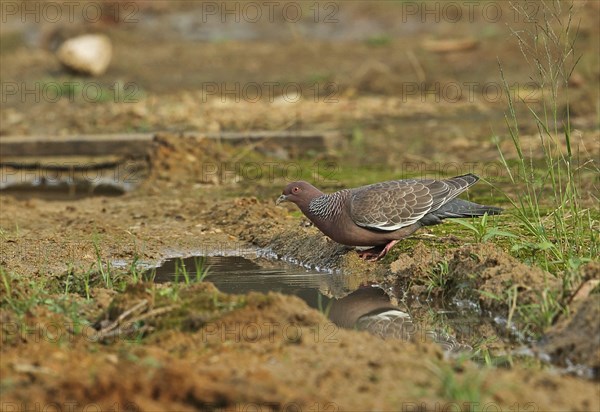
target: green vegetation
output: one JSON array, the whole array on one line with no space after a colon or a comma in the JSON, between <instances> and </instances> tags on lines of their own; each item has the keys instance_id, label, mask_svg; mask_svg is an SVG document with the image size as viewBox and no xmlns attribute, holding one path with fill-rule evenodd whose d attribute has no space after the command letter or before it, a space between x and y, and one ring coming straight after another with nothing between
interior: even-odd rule
<instances>
[{"instance_id":1,"label":"green vegetation","mask_svg":"<svg viewBox=\"0 0 600 412\"><path fill-rule=\"evenodd\" d=\"M457 364L456 368L451 365L444 363L439 363L431 367L433 374L439 379L440 385L439 394L443 399L455 401L461 401L465 403L480 404L482 400L494 391L487 385L486 380L487 371L483 370L471 370L460 373L461 366Z\"/></svg>"},{"instance_id":2,"label":"green vegetation","mask_svg":"<svg viewBox=\"0 0 600 412\"><path fill-rule=\"evenodd\" d=\"M57 287L57 283L47 279L29 279L8 272L2 267L0 267L0 276L2 281L0 284L0 307L8 307L17 317L22 318L34 310L39 307L43 307L55 313L64 315L69 319L73 321L73 324L79 325L87 323L80 315L81 307L80 303L66 290L62 291Z\"/></svg>"},{"instance_id":3,"label":"green vegetation","mask_svg":"<svg viewBox=\"0 0 600 412\"><path fill-rule=\"evenodd\" d=\"M507 283L504 290L496 295L487 291L474 289L480 296L499 303L496 307L506 308L506 328L509 335L514 327L520 335L511 337L519 341L539 338L562 315L568 314L568 302L573 292L581 285L581 265L597 259L600 248L600 215L597 195L587 187L600 176L600 170L591 153L584 153L574 144L570 116L569 93L569 79L580 58L575 53L576 29L574 25L574 8L554 2L544 5L542 17L537 23L531 22L531 31L514 32L524 57L534 70L532 77L540 93L540 102L516 101L501 64L500 73L508 101L508 111L505 118L510 143L509 148L497 140L500 161L508 179L492 186L504 197L500 202L483 200L485 204L509 204L502 216L452 220L453 224L440 225L429 229L436 237L453 234L463 239L471 238L474 243L493 242L527 264L538 266L549 272L547 284L539 290L532 291L526 284ZM456 276L445 260L432 263L424 284L428 295L452 297L453 280ZM407 239L392 251L389 263L414 248L415 241ZM523 124L533 123L538 131L533 138L523 132ZM433 238L428 245L443 253L448 244L436 244ZM485 362L492 363L492 354L481 352ZM561 281L560 288L553 282L552 275ZM516 103L521 103L526 110L520 111ZM486 185L479 185L475 190L483 190Z\"/></svg>"},{"instance_id":4,"label":"green vegetation","mask_svg":"<svg viewBox=\"0 0 600 412\"><path fill-rule=\"evenodd\" d=\"M541 93L541 108L537 108L523 101L536 124L545 167L541 169L534 166L534 155L523 151L518 115L501 65L500 72L508 98L508 111L506 123L517 157L517 170L515 174L505 155L499 147L500 157L512 183L524 189L516 195L505 193L506 197L513 207L514 213L528 235L528 239L514 244L513 251L530 250L535 263L562 277L565 290L571 290L579 281L573 277L579 265L597 257L600 250L600 239L598 235L598 221L593 210L585 208L582 203L582 177L588 173L599 174L598 165L590 161L581 164L582 153L576 152L572 144L569 98L569 79L579 59L575 51L576 29L573 25L573 6L561 11L561 2L554 2L544 8L544 18L535 24L535 32L525 33L514 32L526 61L530 63L534 71L533 77ZM595 194L590 194L594 201L599 202ZM549 207L549 213L544 212Z\"/></svg>"},{"instance_id":5,"label":"green vegetation","mask_svg":"<svg viewBox=\"0 0 600 412\"><path fill-rule=\"evenodd\" d=\"M434 289L438 288L444 291L449 280L450 280L449 273L449 267L447 261L439 261L437 265L430 270L430 274L428 278L427 291L430 295Z\"/></svg>"},{"instance_id":6,"label":"green vegetation","mask_svg":"<svg viewBox=\"0 0 600 412\"><path fill-rule=\"evenodd\" d=\"M488 227L488 216L486 212L482 218L474 218L471 224L463 219L454 219L453 221L468 229L473 234L475 243L486 242L497 237L504 237L517 238L518 236L510 232L502 230L497 226L492 227Z\"/></svg>"},{"instance_id":7,"label":"green vegetation","mask_svg":"<svg viewBox=\"0 0 600 412\"><path fill-rule=\"evenodd\" d=\"M391 37L385 34L380 34L382 35L375 35L370 37L366 40L366 44L370 46L375 47L388 46L391 42Z\"/></svg>"},{"instance_id":8,"label":"green vegetation","mask_svg":"<svg viewBox=\"0 0 600 412\"><path fill-rule=\"evenodd\" d=\"M532 24L533 29L529 31L513 31L524 58L533 69L532 77L540 93L540 103L535 105L520 98L537 130L538 148L525 150L521 128L522 114L518 114L515 99L500 63L500 74L508 101L508 110L505 121L516 158L511 158L497 140L499 155L511 184L520 189L515 192L501 191L511 206L510 212L518 225L505 230L487 227L487 217L469 223L463 220L457 222L472 232L475 242L484 242L500 236L508 240L511 253L527 263L538 265L562 281L562 290L545 289L539 292L539 302L525 304L519 301L519 290L517 285L510 286L501 296L487 296L508 305L507 328L517 319L525 334L535 336L553 324L558 315L566 311L565 301L581 282L579 266L597 258L600 246L598 210L584 205L598 204L597 193L588 193L589 199L584 199L584 181L600 174L600 168L573 144L569 99L569 80L579 60L575 50L577 28L574 24L573 5L566 6L557 1L543 6L543 18ZM525 11L515 4L515 10L525 16Z\"/></svg>"},{"instance_id":9,"label":"green vegetation","mask_svg":"<svg viewBox=\"0 0 600 412\"><path fill-rule=\"evenodd\" d=\"M99 244L100 240L97 232L93 237L93 244L96 257L96 267L102 278L106 287L110 289L113 285L113 281L111 275L111 264L109 260L104 264L102 257Z\"/></svg>"},{"instance_id":10,"label":"green vegetation","mask_svg":"<svg viewBox=\"0 0 600 412\"><path fill-rule=\"evenodd\" d=\"M137 252L129 265L119 271L103 256L100 236L95 232L91 240L96 261L86 270L77 269L70 263L64 275L59 276L41 275L24 276L11 273L0 266L0 308L8 309L13 313L20 328L26 328L27 316L47 316L45 310L65 318L65 325L70 325L57 343L63 342L62 337L81 334L97 337L99 342L106 342L120 334L125 334L130 342L138 342L151 330L165 326L189 327L187 318L196 316L195 311L207 311L203 318L209 319L215 313L232 310L244 304L244 298L230 298L209 285L201 288L200 292L191 290L196 284L201 284L210 271L205 258L195 258L193 272L188 271L182 259L176 263L175 282L160 285L152 282L156 273L156 269L144 271L139 268L140 258ZM97 294L106 289L120 292L111 304L106 313L102 316L102 309L96 306ZM108 318L108 325L96 324L99 317ZM83 327L89 327L95 323L96 330L83 331ZM8 342L19 335L13 333L7 335ZM184 279L182 284L177 279Z\"/></svg>"}]
</instances>

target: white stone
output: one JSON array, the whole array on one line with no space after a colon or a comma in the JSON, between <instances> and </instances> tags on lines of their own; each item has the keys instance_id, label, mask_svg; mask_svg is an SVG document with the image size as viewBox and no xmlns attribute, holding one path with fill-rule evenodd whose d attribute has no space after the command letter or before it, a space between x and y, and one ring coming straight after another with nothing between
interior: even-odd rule
<instances>
[{"instance_id":1,"label":"white stone","mask_svg":"<svg viewBox=\"0 0 600 412\"><path fill-rule=\"evenodd\" d=\"M112 45L110 40L107 36L99 34L86 34L66 40L59 48L56 54L60 62L67 67L75 71L94 76L98 76L104 73L110 63L112 56Z\"/></svg>"}]
</instances>

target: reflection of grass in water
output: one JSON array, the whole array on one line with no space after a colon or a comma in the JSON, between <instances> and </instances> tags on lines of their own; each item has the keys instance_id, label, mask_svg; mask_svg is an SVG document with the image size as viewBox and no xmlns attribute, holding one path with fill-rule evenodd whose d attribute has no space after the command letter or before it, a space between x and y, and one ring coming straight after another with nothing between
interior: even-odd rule
<instances>
[{"instance_id":1,"label":"reflection of grass in water","mask_svg":"<svg viewBox=\"0 0 600 412\"><path fill-rule=\"evenodd\" d=\"M210 265L207 264L207 258L204 256L200 257L198 257L194 258L195 269L196 273L196 282L201 282L208 276L210 269Z\"/></svg>"},{"instance_id":2,"label":"reflection of grass in water","mask_svg":"<svg viewBox=\"0 0 600 412\"><path fill-rule=\"evenodd\" d=\"M194 257L195 277L192 277L192 273L188 271L186 267L185 262L183 258L177 259L175 262L175 269L174 278L175 284L179 282L180 277L183 277L185 285L188 285L192 283L198 283L203 281L209 273L210 267L207 263L207 259L204 255L200 257Z\"/></svg>"},{"instance_id":3,"label":"reflection of grass in water","mask_svg":"<svg viewBox=\"0 0 600 412\"><path fill-rule=\"evenodd\" d=\"M326 306L323 305L324 296L317 290L316 292L317 294L317 305L318 311L324 315L325 317L329 317L329 313L332 305L333 303L333 298L328 301Z\"/></svg>"}]
</instances>

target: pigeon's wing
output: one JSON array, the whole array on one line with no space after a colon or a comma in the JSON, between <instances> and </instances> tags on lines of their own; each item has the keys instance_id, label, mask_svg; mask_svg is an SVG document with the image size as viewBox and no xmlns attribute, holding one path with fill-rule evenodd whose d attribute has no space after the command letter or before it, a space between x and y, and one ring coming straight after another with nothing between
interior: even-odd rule
<instances>
[{"instance_id":1,"label":"pigeon's wing","mask_svg":"<svg viewBox=\"0 0 600 412\"><path fill-rule=\"evenodd\" d=\"M350 199L350 218L358 225L366 228L387 231L393 231L415 223L431 210L434 200L426 181L408 180L400 180L378 183L354 189Z\"/></svg>"},{"instance_id":2,"label":"pigeon's wing","mask_svg":"<svg viewBox=\"0 0 600 412\"><path fill-rule=\"evenodd\" d=\"M435 211L445 204L455 198L469 187L478 181L480 178L472 174L466 174L468 175L459 176L444 180L432 180L427 185L433 198L432 206L430 211Z\"/></svg>"},{"instance_id":3,"label":"pigeon's wing","mask_svg":"<svg viewBox=\"0 0 600 412\"><path fill-rule=\"evenodd\" d=\"M416 223L428 213L436 210L457 196L469 186L477 181L476 176L466 175L446 180L401 180L378 183L351 190L349 211L351 219L359 226L371 229L386 231L394 231Z\"/></svg>"}]
</instances>

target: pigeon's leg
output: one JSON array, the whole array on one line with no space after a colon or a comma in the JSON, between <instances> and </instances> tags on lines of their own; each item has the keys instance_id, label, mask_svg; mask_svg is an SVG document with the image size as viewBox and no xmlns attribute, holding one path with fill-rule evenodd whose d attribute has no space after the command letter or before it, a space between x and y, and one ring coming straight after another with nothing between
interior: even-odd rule
<instances>
[{"instance_id":1,"label":"pigeon's leg","mask_svg":"<svg viewBox=\"0 0 600 412\"><path fill-rule=\"evenodd\" d=\"M366 250L358 251L357 250L358 255L361 259L369 261L373 261L377 260L381 252L382 254L382 249L379 245L378 247L374 247Z\"/></svg>"},{"instance_id":2,"label":"pigeon's leg","mask_svg":"<svg viewBox=\"0 0 600 412\"><path fill-rule=\"evenodd\" d=\"M389 251L398 241L399 240L392 240L386 245L382 251L378 256L376 260L379 260L383 258Z\"/></svg>"},{"instance_id":3,"label":"pigeon's leg","mask_svg":"<svg viewBox=\"0 0 600 412\"><path fill-rule=\"evenodd\" d=\"M381 246L377 246L366 250L357 252L360 258L365 260L372 261L376 261L382 259L389 251L399 240L393 240L386 244L382 250Z\"/></svg>"}]
</instances>

